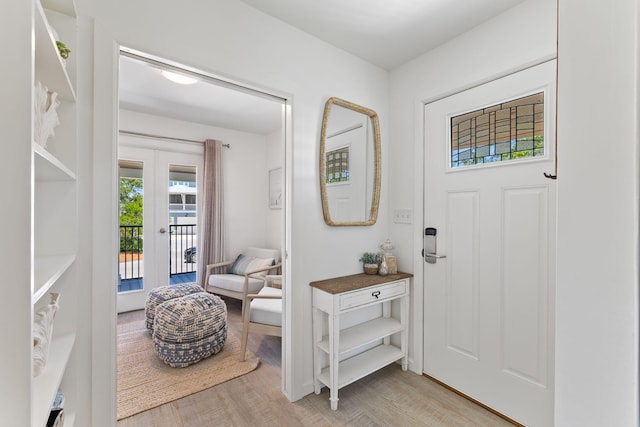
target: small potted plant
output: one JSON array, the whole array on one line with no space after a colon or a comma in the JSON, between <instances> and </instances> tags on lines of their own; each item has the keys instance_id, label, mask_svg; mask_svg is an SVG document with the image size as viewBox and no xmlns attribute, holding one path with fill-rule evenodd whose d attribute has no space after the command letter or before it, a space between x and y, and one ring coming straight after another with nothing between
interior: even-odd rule
<instances>
[{"instance_id":1,"label":"small potted plant","mask_svg":"<svg viewBox=\"0 0 640 427\"><path fill-rule=\"evenodd\" d=\"M378 270L378 263L379 259L378 254L369 252L365 252L362 256L359 261L363 262L363 266L365 274L377 274Z\"/></svg>"}]
</instances>

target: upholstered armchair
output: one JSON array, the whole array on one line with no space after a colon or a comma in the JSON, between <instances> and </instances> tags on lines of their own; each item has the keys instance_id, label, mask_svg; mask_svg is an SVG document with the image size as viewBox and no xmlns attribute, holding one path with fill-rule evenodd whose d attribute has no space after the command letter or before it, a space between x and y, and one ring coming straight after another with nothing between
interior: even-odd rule
<instances>
[{"instance_id":1,"label":"upholstered armchair","mask_svg":"<svg viewBox=\"0 0 640 427\"><path fill-rule=\"evenodd\" d=\"M282 337L282 312L283 308L282 297L282 275L265 275L264 287L257 294L247 294L243 307L246 307L243 312L243 323L241 343L241 354L240 358L243 362L246 357L246 349L249 332Z\"/></svg>"},{"instance_id":2,"label":"upholstered armchair","mask_svg":"<svg viewBox=\"0 0 640 427\"><path fill-rule=\"evenodd\" d=\"M245 299L248 294L258 292L264 285L264 278L268 273L280 273L280 251L276 249L249 247L233 261L229 261L208 265L206 269L205 288L208 292L233 298L243 301L243 313ZM223 269L224 273L215 273L219 268Z\"/></svg>"}]
</instances>

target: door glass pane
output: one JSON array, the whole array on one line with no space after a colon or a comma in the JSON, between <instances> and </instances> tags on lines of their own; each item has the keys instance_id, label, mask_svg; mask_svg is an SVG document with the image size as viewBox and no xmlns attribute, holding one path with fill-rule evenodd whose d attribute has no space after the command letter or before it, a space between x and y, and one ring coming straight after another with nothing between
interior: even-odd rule
<instances>
[{"instance_id":1,"label":"door glass pane","mask_svg":"<svg viewBox=\"0 0 640 427\"><path fill-rule=\"evenodd\" d=\"M120 203L119 207L120 225L119 269L118 292L134 291L143 289L143 277L144 273L143 262L143 198L144 194L143 171L143 162L120 160L119 165Z\"/></svg>"},{"instance_id":2,"label":"door glass pane","mask_svg":"<svg viewBox=\"0 0 640 427\"><path fill-rule=\"evenodd\" d=\"M326 153L326 184L343 183L349 183L350 171L349 162L350 146L346 146L330 151Z\"/></svg>"},{"instance_id":3,"label":"door glass pane","mask_svg":"<svg viewBox=\"0 0 640 427\"><path fill-rule=\"evenodd\" d=\"M170 165L168 189L169 195L169 226L170 230L169 249L169 270L171 284L190 282L196 282L197 262L197 250L196 246L197 238L197 172L195 166Z\"/></svg>"},{"instance_id":4,"label":"door glass pane","mask_svg":"<svg viewBox=\"0 0 640 427\"><path fill-rule=\"evenodd\" d=\"M450 126L451 168L456 168L487 163L499 162L530 157L544 156L544 91L529 96L490 106L450 118Z\"/></svg>"}]
</instances>

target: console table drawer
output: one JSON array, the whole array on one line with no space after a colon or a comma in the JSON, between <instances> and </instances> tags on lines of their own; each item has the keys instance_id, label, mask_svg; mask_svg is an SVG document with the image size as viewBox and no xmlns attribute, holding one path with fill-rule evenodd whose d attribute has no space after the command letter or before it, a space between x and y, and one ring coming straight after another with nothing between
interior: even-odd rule
<instances>
[{"instance_id":1,"label":"console table drawer","mask_svg":"<svg viewBox=\"0 0 640 427\"><path fill-rule=\"evenodd\" d=\"M395 282L379 286L366 288L362 290L340 295L340 310L344 310L367 304L381 301L401 295L406 292L406 281Z\"/></svg>"}]
</instances>

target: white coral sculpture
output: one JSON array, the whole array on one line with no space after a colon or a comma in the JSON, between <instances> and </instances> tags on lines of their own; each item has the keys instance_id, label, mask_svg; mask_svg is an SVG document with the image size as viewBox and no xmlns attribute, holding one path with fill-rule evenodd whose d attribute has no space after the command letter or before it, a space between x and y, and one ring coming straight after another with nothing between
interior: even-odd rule
<instances>
[{"instance_id":1,"label":"white coral sculpture","mask_svg":"<svg viewBox=\"0 0 640 427\"><path fill-rule=\"evenodd\" d=\"M33 332L33 371L34 377L39 375L45 367L48 358L50 345L52 340L53 326L53 322L56 314L59 308L59 293L50 293L51 298L49 304L37 310L34 315Z\"/></svg>"},{"instance_id":2,"label":"white coral sculpture","mask_svg":"<svg viewBox=\"0 0 640 427\"><path fill-rule=\"evenodd\" d=\"M56 110L60 104L57 98L57 93L48 91L47 87L43 86L41 82L37 81L35 85L34 98L34 106L35 110L34 123L34 140L41 146L46 147L47 141L49 137L54 135L54 129L60 122Z\"/></svg>"}]
</instances>

